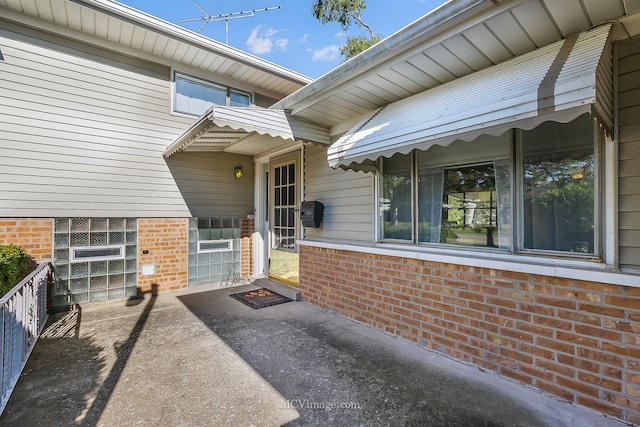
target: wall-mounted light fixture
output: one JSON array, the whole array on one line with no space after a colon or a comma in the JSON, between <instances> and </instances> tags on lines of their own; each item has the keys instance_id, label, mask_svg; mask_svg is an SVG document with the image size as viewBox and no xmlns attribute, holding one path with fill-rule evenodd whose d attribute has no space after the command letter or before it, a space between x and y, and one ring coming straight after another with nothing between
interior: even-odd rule
<instances>
[{"instance_id":1,"label":"wall-mounted light fixture","mask_svg":"<svg viewBox=\"0 0 640 427\"><path fill-rule=\"evenodd\" d=\"M584 169L579 167L573 167L571 171L571 179L575 180L579 180L584 178Z\"/></svg>"},{"instance_id":2,"label":"wall-mounted light fixture","mask_svg":"<svg viewBox=\"0 0 640 427\"><path fill-rule=\"evenodd\" d=\"M236 166L234 172L235 170L235 176L238 180L239 179L243 177L243 173L242 168L241 166Z\"/></svg>"}]
</instances>

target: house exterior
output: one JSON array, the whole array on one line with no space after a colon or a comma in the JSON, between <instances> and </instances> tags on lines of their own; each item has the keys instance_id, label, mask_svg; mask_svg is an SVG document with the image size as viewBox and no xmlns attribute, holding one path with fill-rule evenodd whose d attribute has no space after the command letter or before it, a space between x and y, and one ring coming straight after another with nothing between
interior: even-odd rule
<instances>
[{"instance_id":1,"label":"house exterior","mask_svg":"<svg viewBox=\"0 0 640 427\"><path fill-rule=\"evenodd\" d=\"M256 159L256 185L268 189L271 204L256 203L257 234L269 237L268 253L289 252L304 300L572 402L633 423L640 423L640 235L639 162L640 4L628 1L611 2L530 0L483 1L465 0L449 2L269 108L299 130L279 135L309 143L277 158ZM253 130L242 123L263 123L265 112L214 108L197 131L185 134L164 152L168 159L203 148L226 128ZM322 224L300 227L297 222L306 214L302 200L323 203ZM303 129L300 123L328 128L330 145ZM266 124L256 132L266 138L277 133ZM304 169L292 179L284 165ZM286 190L297 185L294 201Z\"/></svg>"},{"instance_id":2,"label":"house exterior","mask_svg":"<svg viewBox=\"0 0 640 427\"><path fill-rule=\"evenodd\" d=\"M131 275L131 291L157 284L163 289L227 282L230 278L265 275L299 288L304 300L458 359L619 419L640 425L640 3L630 0L452 0L315 81L218 46L164 23L165 48L143 36L137 49L121 45L137 34L127 26L138 16L147 32L155 19L104 1L73 2L66 20L88 13L123 19L117 38L110 30L67 24L55 13L48 18L4 2L0 68L10 66L16 51L35 54L14 68L38 72L28 64L52 50L82 71L93 65L116 66L88 83L92 93L106 83L103 104L119 106L95 112L86 93L75 100L86 107L74 118L75 104L25 97L18 86L0 117L14 131L2 142L0 208L6 241L33 243L32 253L43 258L60 256L60 303L92 301L106 275L108 291L113 261L115 284ZM251 99L252 108L222 101L203 112L198 89L203 80L226 92L226 99ZM216 51L206 60L192 48L164 62L182 38ZM123 89L107 75L114 68L143 80ZM238 61L208 75L218 60L215 54ZM220 263L235 251L240 253L240 268ZM122 96L108 97L115 91L130 89L125 99L138 105L122 105ZM167 94L183 80L185 90L173 99ZM123 153L99 149L101 144L122 147ZM247 81L252 63L262 77ZM82 43L78 28L95 33ZM70 147L61 143L83 129ZM124 165L114 172L106 160ZM61 37L54 50L51 33Z\"/></svg>"},{"instance_id":3,"label":"house exterior","mask_svg":"<svg viewBox=\"0 0 640 427\"><path fill-rule=\"evenodd\" d=\"M122 297L150 289L153 283L161 290L234 281L252 274L251 236L253 227L254 184L252 156L234 153L200 153L164 161L162 153L169 144L192 125L212 101L221 105L251 105L265 108L310 82L309 78L112 1L92 0L73 2L55 0L42 2L0 1L0 72L2 133L0 143L0 242L23 245L36 260L53 259L57 271L52 303L57 306ZM236 179L235 168L241 167L245 178ZM207 243L198 248L198 235Z\"/></svg>"}]
</instances>

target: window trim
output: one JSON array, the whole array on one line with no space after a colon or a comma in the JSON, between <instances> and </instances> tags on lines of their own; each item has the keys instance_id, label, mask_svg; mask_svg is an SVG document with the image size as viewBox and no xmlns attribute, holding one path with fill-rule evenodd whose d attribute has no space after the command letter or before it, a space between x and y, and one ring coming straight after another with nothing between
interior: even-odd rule
<instances>
[{"instance_id":1,"label":"window trim","mask_svg":"<svg viewBox=\"0 0 640 427\"><path fill-rule=\"evenodd\" d=\"M234 93L248 96L249 100L248 106L244 106L246 107L250 106L252 104L253 98L251 93L244 91L231 87L227 87L227 105L231 107L231 94ZM238 106L236 107L240 107L242 106Z\"/></svg>"},{"instance_id":2,"label":"window trim","mask_svg":"<svg viewBox=\"0 0 640 427\"><path fill-rule=\"evenodd\" d=\"M197 253L205 253L224 252L228 252L233 250L233 239L214 239L210 240L197 240ZM211 243L225 243L227 244L226 248L203 249L201 244Z\"/></svg>"},{"instance_id":3,"label":"window trim","mask_svg":"<svg viewBox=\"0 0 640 427\"><path fill-rule=\"evenodd\" d=\"M179 77L189 81L211 87L225 90L225 106L230 106L230 97L232 92L248 96L249 100L247 107L253 105L254 98L253 93L245 90L238 89L234 87L222 84L173 69L171 72L171 103L170 110L171 114L187 117L196 117L200 115L182 111L176 109L177 95L177 90L176 79Z\"/></svg>"},{"instance_id":4,"label":"window trim","mask_svg":"<svg viewBox=\"0 0 640 427\"><path fill-rule=\"evenodd\" d=\"M410 210L412 218L411 235L411 239L403 240L404 239L382 238L383 232L382 227L385 221L382 219L381 202L382 193L378 193L376 199L376 209L377 227L376 238L378 242L398 244L417 245L417 221L418 215L417 211L418 207L418 193L412 190L417 181L417 172L418 174L416 150L413 150L405 155L411 156L410 161L410 168L409 175L411 179L411 183L412 189L410 199L411 206ZM384 171L382 158L377 160L378 180L377 190L382 191L384 186L381 181L384 177Z\"/></svg>"},{"instance_id":5,"label":"window trim","mask_svg":"<svg viewBox=\"0 0 640 427\"><path fill-rule=\"evenodd\" d=\"M124 244L120 245L113 245L93 246L71 247L69 249L69 263L87 262L94 261L103 261L112 260L125 259L125 245ZM79 251L88 250L104 250L107 249L119 249L119 255L111 255L97 256L77 258L75 254Z\"/></svg>"},{"instance_id":6,"label":"window trim","mask_svg":"<svg viewBox=\"0 0 640 427\"><path fill-rule=\"evenodd\" d=\"M522 198L524 182L523 177L523 146L522 129L512 129L516 135L514 139L515 149L515 175L516 189L513 195L515 201L513 209L518 211L514 228L516 239L514 249L516 254L535 256L545 256L560 257L568 259L601 261L605 259L602 247L602 233L604 232L602 220L602 184L601 179L603 175L601 158L602 154L603 132L595 120L591 120L593 131L594 175L594 253L567 252L561 251L524 248L524 199Z\"/></svg>"}]
</instances>

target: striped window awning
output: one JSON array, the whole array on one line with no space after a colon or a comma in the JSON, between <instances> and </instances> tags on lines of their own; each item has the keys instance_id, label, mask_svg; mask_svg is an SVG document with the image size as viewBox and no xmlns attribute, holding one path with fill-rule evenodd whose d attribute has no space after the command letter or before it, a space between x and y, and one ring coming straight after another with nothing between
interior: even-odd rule
<instances>
[{"instance_id":1,"label":"striped window awning","mask_svg":"<svg viewBox=\"0 0 640 427\"><path fill-rule=\"evenodd\" d=\"M163 156L167 158L180 151L207 151L230 152L249 155L255 155L275 146L280 142L289 141L300 141L328 145L330 140L328 129L292 116L287 111L261 108L213 106L206 112L186 131L164 150Z\"/></svg>"},{"instance_id":2,"label":"striped window awning","mask_svg":"<svg viewBox=\"0 0 640 427\"><path fill-rule=\"evenodd\" d=\"M472 141L480 135L500 135L512 128L532 129L546 121L568 122L585 113L590 113L608 133L613 130L613 69L612 48L609 40L612 24L606 24L489 68L393 103L373 111L328 148L328 162L331 167L358 170L371 170L380 156L389 157L398 153L406 154L415 149L426 150L435 144L445 146L456 140Z\"/></svg>"}]
</instances>

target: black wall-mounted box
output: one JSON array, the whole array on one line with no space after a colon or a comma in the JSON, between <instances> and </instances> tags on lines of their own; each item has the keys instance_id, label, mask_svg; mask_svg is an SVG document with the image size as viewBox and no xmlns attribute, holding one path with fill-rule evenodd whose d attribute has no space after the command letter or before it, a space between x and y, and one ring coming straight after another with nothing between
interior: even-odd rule
<instances>
[{"instance_id":1,"label":"black wall-mounted box","mask_svg":"<svg viewBox=\"0 0 640 427\"><path fill-rule=\"evenodd\" d=\"M323 204L317 201L303 201L301 205L300 214L301 223L305 227L311 227L316 228L320 227L323 218L323 214L324 208Z\"/></svg>"}]
</instances>

